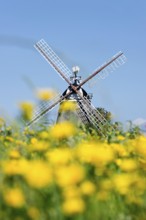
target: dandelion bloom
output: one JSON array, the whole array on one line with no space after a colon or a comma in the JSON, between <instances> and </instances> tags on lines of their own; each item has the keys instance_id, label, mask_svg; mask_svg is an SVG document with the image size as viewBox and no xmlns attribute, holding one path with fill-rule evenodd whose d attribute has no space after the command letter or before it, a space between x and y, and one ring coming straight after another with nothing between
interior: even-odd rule
<instances>
[{"instance_id":1,"label":"dandelion bloom","mask_svg":"<svg viewBox=\"0 0 146 220\"><path fill-rule=\"evenodd\" d=\"M13 151L12 149L9 153L9 157L13 159L17 159L21 157L19 156L21 156L19 151L15 149Z\"/></svg>"},{"instance_id":2,"label":"dandelion bloom","mask_svg":"<svg viewBox=\"0 0 146 220\"><path fill-rule=\"evenodd\" d=\"M9 189L6 189L4 193L4 199L6 203L10 206L14 207L15 208L20 208L25 204L25 200L24 195L21 189L17 188L13 188Z\"/></svg>"},{"instance_id":3,"label":"dandelion bloom","mask_svg":"<svg viewBox=\"0 0 146 220\"><path fill-rule=\"evenodd\" d=\"M59 110L60 112L65 111L75 111L77 107L76 101L63 101L60 106Z\"/></svg>"},{"instance_id":4,"label":"dandelion bloom","mask_svg":"<svg viewBox=\"0 0 146 220\"><path fill-rule=\"evenodd\" d=\"M133 171L137 169L137 164L135 160L133 159L123 159L120 165L120 167L123 171L127 171L128 172Z\"/></svg>"},{"instance_id":5,"label":"dandelion bloom","mask_svg":"<svg viewBox=\"0 0 146 220\"><path fill-rule=\"evenodd\" d=\"M32 103L30 102L23 102L21 103L20 104L20 108L22 116L24 120L31 120L33 114L33 110L34 108Z\"/></svg>"},{"instance_id":6,"label":"dandelion bloom","mask_svg":"<svg viewBox=\"0 0 146 220\"><path fill-rule=\"evenodd\" d=\"M64 188L63 193L63 197L66 199L75 198L79 198L81 195L81 191L79 187L75 185L70 185L72 186L66 187Z\"/></svg>"},{"instance_id":7,"label":"dandelion bloom","mask_svg":"<svg viewBox=\"0 0 146 220\"><path fill-rule=\"evenodd\" d=\"M35 188L41 188L46 187L51 183L52 179L52 177L51 170L46 162L40 161L30 161L29 164L30 169L26 172L24 176L29 185Z\"/></svg>"},{"instance_id":8,"label":"dandelion bloom","mask_svg":"<svg viewBox=\"0 0 146 220\"><path fill-rule=\"evenodd\" d=\"M117 190L120 194L125 195L131 192L131 190L134 190L134 192L142 192L143 188L143 184L145 180L143 182L143 180L140 176L135 173L131 172L133 173L127 173L115 174L112 179L113 187L113 188Z\"/></svg>"},{"instance_id":9,"label":"dandelion bloom","mask_svg":"<svg viewBox=\"0 0 146 220\"><path fill-rule=\"evenodd\" d=\"M80 159L81 161L93 164L97 166L102 166L107 164L113 160L114 158L114 154L112 148L107 147L106 144L96 143L83 143L78 147L77 151L77 155Z\"/></svg>"},{"instance_id":10,"label":"dandelion bloom","mask_svg":"<svg viewBox=\"0 0 146 220\"><path fill-rule=\"evenodd\" d=\"M82 194L86 195L90 195L94 193L96 189L95 185L90 181L86 181L82 183L80 187L80 189L82 193Z\"/></svg>"},{"instance_id":11,"label":"dandelion bloom","mask_svg":"<svg viewBox=\"0 0 146 220\"><path fill-rule=\"evenodd\" d=\"M83 213L85 209L85 205L84 201L80 198L71 198L67 200L63 203L62 208L63 208L63 212L68 215L76 214L81 213Z\"/></svg>"},{"instance_id":12,"label":"dandelion bloom","mask_svg":"<svg viewBox=\"0 0 146 220\"><path fill-rule=\"evenodd\" d=\"M65 138L69 137L75 134L76 130L74 125L72 123L65 121L57 124L52 127L51 127L50 131L50 135L53 137L58 139Z\"/></svg>"},{"instance_id":13,"label":"dandelion bloom","mask_svg":"<svg viewBox=\"0 0 146 220\"><path fill-rule=\"evenodd\" d=\"M28 212L27 210L28 215L30 218L35 220L38 219L39 220L40 218L40 214L39 209L38 209L35 207L29 207Z\"/></svg>"},{"instance_id":14,"label":"dandelion bloom","mask_svg":"<svg viewBox=\"0 0 146 220\"><path fill-rule=\"evenodd\" d=\"M44 89L38 89L36 93L37 98L43 101L47 101L51 99L55 96L55 92L53 90L46 88L42 88Z\"/></svg>"},{"instance_id":15,"label":"dandelion bloom","mask_svg":"<svg viewBox=\"0 0 146 220\"><path fill-rule=\"evenodd\" d=\"M29 168L28 161L24 159L20 159L22 160L15 160L5 161L2 163L2 167L5 174L10 176L17 175L25 175L23 174L29 170Z\"/></svg>"},{"instance_id":16,"label":"dandelion bloom","mask_svg":"<svg viewBox=\"0 0 146 220\"><path fill-rule=\"evenodd\" d=\"M142 136L141 136L137 138L135 142L135 148L136 152L140 154L141 155L146 158L146 137Z\"/></svg>"},{"instance_id":17,"label":"dandelion bloom","mask_svg":"<svg viewBox=\"0 0 146 220\"><path fill-rule=\"evenodd\" d=\"M56 180L58 184L62 187L64 187L79 183L84 177L85 174L84 171L83 167L80 165L74 164L73 164L66 166L62 166L57 169L56 170L55 175L56 173Z\"/></svg>"},{"instance_id":18,"label":"dandelion bloom","mask_svg":"<svg viewBox=\"0 0 146 220\"><path fill-rule=\"evenodd\" d=\"M38 140L36 138L32 138L31 141L29 148L30 151L39 151L37 152L46 151L48 149L49 145L49 143L44 141Z\"/></svg>"},{"instance_id":19,"label":"dandelion bloom","mask_svg":"<svg viewBox=\"0 0 146 220\"><path fill-rule=\"evenodd\" d=\"M56 166L60 165L64 165L68 163L68 162L72 160L72 154L71 149L63 148L58 149L52 150L52 151L47 153L46 156L49 161L51 164Z\"/></svg>"}]
</instances>

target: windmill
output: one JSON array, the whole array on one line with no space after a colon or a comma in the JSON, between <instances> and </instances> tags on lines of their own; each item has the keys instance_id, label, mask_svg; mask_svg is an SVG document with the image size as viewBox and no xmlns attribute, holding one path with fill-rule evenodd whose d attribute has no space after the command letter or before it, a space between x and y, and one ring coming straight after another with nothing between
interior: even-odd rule
<instances>
[{"instance_id":1,"label":"windmill","mask_svg":"<svg viewBox=\"0 0 146 220\"><path fill-rule=\"evenodd\" d=\"M120 52L115 55L110 59L98 68L90 75L82 81L80 76L78 76L79 68L78 66L73 67L72 72L64 63L51 48L43 39L39 40L34 46L37 50L39 52L61 77L64 80L68 83L68 88L62 93L64 94L59 94L52 99L48 101L44 104L37 107L31 120L26 126L30 126L54 108L56 105L61 104L65 101L76 102L76 108L75 113L79 120L85 125L90 123L93 126L102 134L103 126L108 125L108 122L93 105L91 102L91 95L86 92L82 87L86 83L98 74L98 77L103 79L111 72L117 68L125 62L126 58L122 52ZM62 120L60 114L58 114L57 121Z\"/></svg>"}]
</instances>

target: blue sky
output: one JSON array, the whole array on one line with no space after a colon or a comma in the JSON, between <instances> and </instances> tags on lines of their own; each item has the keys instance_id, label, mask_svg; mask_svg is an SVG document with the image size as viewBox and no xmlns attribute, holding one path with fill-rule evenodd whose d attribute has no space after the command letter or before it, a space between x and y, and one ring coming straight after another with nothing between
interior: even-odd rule
<instances>
[{"instance_id":1,"label":"blue sky","mask_svg":"<svg viewBox=\"0 0 146 220\"><path fill-rule=\"evenodd\" d=\"M98 81L91 89L87 84L84 88L89 92L93 93L93 104L97 107L103 107L114 114L115 120L124 121L142 118L146 119L146 105L145 101L146 93L146 73L145 69L146 59L146 0L124 0L120 1L114 0L60 0L15 0L11 1L7 0L1 0L0 3L0 96L0 113L14 117L18 114L18 103L22 101L35 101L32 88L28 82L28 78L36 87L46 87L55 89L62 92L66 89L67 85L57 74L33 47L34 43L43 38L55 51L70 69L74 65L79 65L82 78L87 77L95 69L120 50L123 51L127 58L127 62L122 66L111 74L106 79Z\"/></svg>"}]
</instances>

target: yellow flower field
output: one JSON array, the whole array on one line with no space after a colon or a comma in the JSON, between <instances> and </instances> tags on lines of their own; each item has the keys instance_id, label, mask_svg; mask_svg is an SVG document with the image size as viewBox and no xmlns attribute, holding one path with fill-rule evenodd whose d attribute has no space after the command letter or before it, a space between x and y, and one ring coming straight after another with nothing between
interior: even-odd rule
<instances>
[{"instance_id":1,"label":"yellow flower field","mask_svg":"<svg viewBox=\"0 0 146 220\"><path fill-rule=\"evenodd\" d=\"M146 137L142 135L137 135L133 138L127 133L117 133L104 138L99 137L94 130L89 133L88 130L82 130L68 122L64 122L41 129L37 130L26 129L22 133L17 129L4 126L4 120L1 119L0 138L0 219L5 220L109 220L146 220ZM21 106L27 110L29 106Z\"/></svg>"}]
</instances>

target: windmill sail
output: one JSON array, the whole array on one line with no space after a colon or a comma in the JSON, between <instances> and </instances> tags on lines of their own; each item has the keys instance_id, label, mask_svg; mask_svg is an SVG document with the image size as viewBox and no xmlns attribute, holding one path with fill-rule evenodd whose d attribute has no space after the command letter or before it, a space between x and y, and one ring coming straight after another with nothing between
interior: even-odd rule
<instances>
[{"instance_id":1,"label":"windmill sail","mask_svg":"<svg viewBox=\"0 0 146 220\"><path fill-rule=\"evenodd\" d=\"M42 117L48 113L50 111L65 98L60 96L62 95L59 94L58 95L48 101L44 102L35 108L31 121L26 125L29 126L36 122Z\"/></svg>"},{"instance_id":2,"label":"windmill sail","mask_svg":"<svg viewBox=\"0 0 146 220\"><path fill-rule=\"evenodd\" d=\"M110 73L114 71L118 68L125 63L127 58L126 57L122 52L119 52L116 54L110 59L106 62L104 63L96 69L93 73L96 72L98 72L99 69L101 71L98 73L97 80L93 79L95 80L90 80L89 84L88 82L89 87L91 87L96 83L98 79L105 79L109 74Z\"/></svg>"},{"instance_id":3,"label":"windmill sail","mask_svg":"<svg viewBox=\"0 0 146 220\"><path fill-rule=\"evenodd\" d=\"M106 125L106 127L110 128L110 130L114 131L113 127L109 124L109 123L104 117L93 105L94 104L89 103L89 100L85 97L83 98L81 99L83 100L81 100L84 111L90 123L96 128L97 128L102 135L106 135L103 133L103 129Z\"/></svg>"},{"instance_id":4,"label":"windmill sail","mask_svg":"<svg viewBox=\"0 0 146 220\"><path fill-rule=\"evenodd\" d=\"M34 45L34 46L38 51L47 61L55 70L63 79L64 80L66 80L66 78L69 82L71 75L72 77L72 72L64 63L56 54L46 42L45 42L42 38L39 42Z\"/></svg>"}]
</instances>

